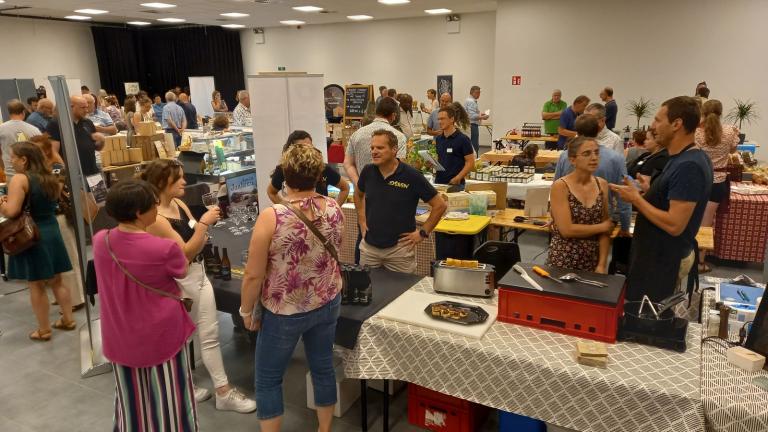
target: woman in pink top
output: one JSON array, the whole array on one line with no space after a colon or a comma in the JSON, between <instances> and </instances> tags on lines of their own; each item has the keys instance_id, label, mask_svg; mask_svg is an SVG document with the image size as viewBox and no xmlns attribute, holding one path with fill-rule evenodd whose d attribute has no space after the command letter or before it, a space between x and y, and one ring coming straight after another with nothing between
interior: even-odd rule
<instances>
[{"instance_id":1,"label":"woman in pink top","mask_svg":"<svg viewBox=\"0 0 768 432\"><path fill-rule=\"evenodd\" d=\"M186 342L195 328L180 299L181 292L174 279L184 278L187 272L187 259L176 242L149 235L145 229L154 223L157 213L157 199L151 185L142 181L132 180L118 183L107 193L106 212L120 223L116 229L104 230L96 234L93 240L94 262L99 290L103 353L113 364L116 386L114 430L143 432L156 431L198 431L198 426L189 359L186 353Z\"/></svg>"},{"instance_id":2,"label":"woman in pink top","mask_svg":"<svg viewBox=\"0 0 768 432\"><path fill-rule=\"evenodd\" d=\"M293 211L301 212L327 240L330 247L338 251L341 245L343 217L340 207L333 199L317 194L315 188L325 166L319 151L311 146L295 145L282 154L281 166L285 177L286 195L282 203L265 210L256 222L249 247L249 256L242 285L240 313L247 328L254 330L260 329L256 350L256 398L261 431L271 432L280 430L283 412L282 383L284 373L300 337L303 341L311 373L320 432L330 431L333 409L337 401L336 384L332 359L332 353L336 324L340 308L340 292L342 284L339 264L322 242Z\"/></svg>"},{"instance_id":3,"label":"woman in pink top","mask_svg":"<svg viewBox=\"0 0 768 432\"><path fill-rule=\"evenodd\" d=\"M702 120L695 132L695 143L710 157L714 170L713 183L708 203L701 223L701 227L712 227L720 205L726 206L729 200L730 190L730 183L727 179L728 165L730 154L736 151L739 140L739 129L732 125L721 125L722 105L720 101L713 99L705 102L702 107ZM711 270L705 261L706 253L702 250L699 255L699 273L705 273Z\"/></svg>"}]
</instances>

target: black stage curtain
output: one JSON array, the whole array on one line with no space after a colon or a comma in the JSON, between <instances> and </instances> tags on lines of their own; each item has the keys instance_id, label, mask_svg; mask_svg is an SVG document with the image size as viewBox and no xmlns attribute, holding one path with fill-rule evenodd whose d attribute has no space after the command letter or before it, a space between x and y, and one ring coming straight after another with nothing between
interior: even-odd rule
<instances>
[{"instance_id":1,"label":"black stage curtain","mask_svg":"<svg viewBox=\"0 0 768 432\"><path fill-rule=\"evenodd\" d=\"M237 91L245 88L243 64L239 32L215 27L205 27L142 29L103 27L93 26L92 32L102 88L117 95L121 101L125 98L124 82L139 82L141 88L151 95L164 93L176 86L187 87L189 76L213 76L217 87L231 110L236 106L235 97Z\"/></svg>"}]
</instances>

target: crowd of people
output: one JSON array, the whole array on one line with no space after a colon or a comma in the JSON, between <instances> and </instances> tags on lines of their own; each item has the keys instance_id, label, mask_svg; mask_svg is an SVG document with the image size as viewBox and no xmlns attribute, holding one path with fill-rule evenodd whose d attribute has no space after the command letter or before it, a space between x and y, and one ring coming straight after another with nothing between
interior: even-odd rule
<instances>
[{"instance_id":1,"label":"crowd of people","mask_svg":"<svg viewBox=\"0 0 768 432\"><path fill-rule=\"evenodd\" d=\"M239 312L247 329L259 331L255 363L256 388L254 400L230 384L223 364L213 290L200 256L221 213L216 207L195 218L183 199L186 184L181 163L168 158L147 163L137 179L118 182L106 195L105 211L119 223L116 228L99 231L91 240L100 296L103 354L113 363L116 385L115 430L135 429L141 423L162 424L168 430L198 430L197 405L214 395L216 409L246 413L256 411L263 431L280 431L284 411L282 381L295 346L302 339L310 368L320 431L329 431L337 398L332 353L342 285L339 259L344 219L341 209L353 184L359 234L355 258L360 264L408 273L416 272L415 248L430 236L446 210L446 202L422 173L405 162L411 120L414 98L382 86L371 119L350 136L343 164L345 178L324 162L309 133L298 130L288 136L267 192L274 205L260 213L249 244ZM635 132L630 148L614 132L617 111L612 89L608 86L599 93L604 103L593 103L583 94L567 107L557 89L542 110L546 133L558 134L564 149L557 163L551 193L552 233L548 263L562 268L607 273L612 234L618 223L618 236L633 236L626 298L633 301L646 294L655 302L671 294L686 277L708 269L697 251L696 236L699 226L709 226L728 200L727 158L738 142L739 129L722 124L722 104L716 100L701 100L706 87L697 88L698 97L678 96L662 103L649 129ZM41 232L40 242L9 260L8 277L28 281L37 328L28 335L34 341L50 341L54 329L66 331L76 328L72 307L82 303L78 257L72 230L73 217L61 144L61 120L53 115L54 105L45 98L36 101L34 112L18 100L8 103L9 120L0 126L0 148L9 190L0 200L0 215L11 219L28 211ZM479 109L480 87L473 86L464 104L453 102L450 94L429 90L420 111L430 114L426 132L434 137L438 161L445 169L436 173L434 182L462 187L477 158L477 125L488 116ZM85 177L100 174L95 154L103 146L105 136L156 118L159 101L141 93L121 110L112 96L94 96L86 89L69 100L81 169ZM159 112L164 129L176 139L199 120L186 92L168 91ZM199 339L202 361L213 382L214 392L194 385L187 346L193 334ZM240 91L233 117L236 124L250 123L249 93ZM51 324L46 286L51 288L62 316ZM524 165L535 162L538 147L529 145L514 163ZM417 227L415 217L419 200L432 207L428 219ZM212 93L211 106L218 113L228 112L219 92ZM337 199L328 198L328 186L340 189ZM630 229L633 208L637 213L633 235ZM227 128L220 123L217 115L213 127Z\"/></svg>"}]
</instances>

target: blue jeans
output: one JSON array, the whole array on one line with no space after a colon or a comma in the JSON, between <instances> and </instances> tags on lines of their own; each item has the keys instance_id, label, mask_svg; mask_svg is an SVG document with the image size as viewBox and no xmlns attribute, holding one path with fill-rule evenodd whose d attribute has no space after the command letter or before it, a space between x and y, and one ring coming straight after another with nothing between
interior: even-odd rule
<instances>
[{"instance_id":1,"label":"blue jeans","mask_svg":"<svg viewBox=\"0 0 768 432\"><path fill-rule=\"evenodd\" d=\"M258 408L258 419L265 420L283 415L284 411L282 385L284 375L300 336L302 337L312 379L316 406L321 407L335 405L337 401L336 382L333 364L333 346L335 335L336 324L340 311L341 295L338 295L326 305L312 311L291 315L277 315L264 308L261 328L259 332L255 354L256 370L255 375L256 400Z\"/></svg>"},{"instance_id":2,"label":"blue jeans","mask_svg":"<svg viewBox=\"0 0 768 432\"><path fill-rule=\"evenodd\" d=\"M476 153L476 156L479 156L479 125L477 124L472 123L471 126L470 130L471 134L471 143Z\"/></svg>"}]
</instances>

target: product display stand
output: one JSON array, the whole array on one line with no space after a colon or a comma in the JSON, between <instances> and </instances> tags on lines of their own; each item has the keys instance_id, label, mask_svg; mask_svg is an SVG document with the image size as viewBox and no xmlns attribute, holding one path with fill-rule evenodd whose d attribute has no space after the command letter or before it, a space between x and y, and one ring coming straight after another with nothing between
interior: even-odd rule
<instances>
[{"instance_id":1,"label":"product display stand","mask_svg":"<svg viewBox=\"0 0 768 432\"><path fill-rule=\"evenodd\" d=\"M61 135L61 143L64 148L68 175L67 180L71 197L75 223L74 227L77 243L79 262L71 264L80 266L81 271L82 285L86 287L85 278L87 271L87 252L85 236L86 229L92 230L91 224L86 228L82 212L83 205L82 194L74 191L86 190L85 179L82 173L74 132L73 123L69 121L60 121ZM101 346L101 335L99 322L92 320L89 301L85 300L86 322L80 329L81 361L81 377L85 378L110 372L112 368L110 363L103 357ZM69 94L65 76L48 76L57 101L69 101ZM70 103L58 103L58 114L60 119L71 119Z\"/></svg>"}]
</instances>

